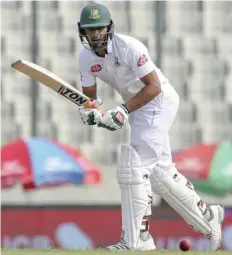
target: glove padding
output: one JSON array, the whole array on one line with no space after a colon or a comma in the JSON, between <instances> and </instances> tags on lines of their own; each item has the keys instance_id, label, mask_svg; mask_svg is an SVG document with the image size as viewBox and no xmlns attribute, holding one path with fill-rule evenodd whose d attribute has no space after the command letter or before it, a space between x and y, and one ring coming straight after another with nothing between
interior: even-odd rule
<instances>
[{"instance_id":1,"label":"glove padding","mask_svg":"<svg viewBox=\"0 0 232 255\"><path fill-rule=\"evenodd\" d=\"M84 124L89 125L94 125L99 124L102 118L102 113L96 108L87 108L83 106L79 108L79 112L82 120ZM103 103L102 102L100 99L96 99L98 100L93 101L93 104L97 106L99 106Z\"/></svg>"},{"instance_id":2,"label":"glove padding","mask_svg":"<svg viewBox=\"0 0 232 255\"><path fill-rule=\"evenodd\" d=\"M111 131L115 131L116 130L121 129L126 122L128 118L128 114L122 105L121 105L113 109L109 110L105 112L98 126L101 127L105 128Z\"/></svg>"}]
</instances>

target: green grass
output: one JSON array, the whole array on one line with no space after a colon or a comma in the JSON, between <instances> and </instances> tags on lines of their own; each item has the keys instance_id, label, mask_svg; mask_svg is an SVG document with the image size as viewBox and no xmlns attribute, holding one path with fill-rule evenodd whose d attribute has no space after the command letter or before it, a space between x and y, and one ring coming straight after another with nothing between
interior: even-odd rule
<instances>
[{"instance_id":1,"label":"green grass","mask_svg":"<svg viewBox=\"0 0 232 255\"><path fill-rule=\"evenodd\" d=\"M64 250L52 249L44 250L24 249L1 249L1 254L4 255L54 255L52 254L59 255L89 255L122 255L126 254L127 255L131 254L132 255L140 255L144 253L145 252L131 251L115 251L117 252L102 250L86 250L82 251L78 250ZM184 254L189 255L207 255L211 254L220 255L228 255L232 253L228 251L207 252L193 251L189 251L184 253ZM152 255L163 255L167 254L174 255L183 255L183 251L175 251L159 250L161 251L156 251L146 252L147 254Z\"/></svg>"}]
</instances>

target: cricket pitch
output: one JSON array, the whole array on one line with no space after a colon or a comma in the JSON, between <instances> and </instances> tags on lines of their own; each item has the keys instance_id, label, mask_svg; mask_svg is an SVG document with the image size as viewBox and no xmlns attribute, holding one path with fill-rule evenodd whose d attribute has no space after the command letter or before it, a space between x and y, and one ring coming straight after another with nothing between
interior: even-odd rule
<instances>
[{"instance_id":1,"label":"cricket pitch","mask_svg":"<svg viewBox=\"0 0 232 255\"><path fill-rule=\"evenodd\" d=\"M135 255L140 255L144 253L145 252L132 251L117 251L95 250L86 250L82 251L78 250L68 250L52 249L44 250L24 249L1 249L1 254L4 255L75 255L107 255L130 255L128 254ZM202 251L189 251L184 253L187 255L207 255L211 254L220 255L228 255L232 253L228 251L226 251L206 252ZM183 251L176 251L160 250L158 251L150 251L146 252L149 255L183 255Z\"/></svg>"}]
</instances>

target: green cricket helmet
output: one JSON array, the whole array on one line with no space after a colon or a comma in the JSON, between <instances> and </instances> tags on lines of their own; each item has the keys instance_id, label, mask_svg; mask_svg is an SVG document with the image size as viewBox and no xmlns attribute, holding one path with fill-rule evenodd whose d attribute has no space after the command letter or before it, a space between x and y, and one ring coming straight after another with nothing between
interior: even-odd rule
<instances>
[{"instance_id":1,"label":"green cricket helmet","mask_svg":"<svg viewBox=\"0 0 232 255\"><path fill-rule=\"evenodd\" d=\"M98 28L102 28L107 27L107 40L103 41L103 45L102 49L106 48L108 43L108 41L112 39L114 30L114 26L109 10L103 5L99 3L91 3L86 6L83 9L80 16L80 22L78 22L79 37L83 45L84 46L88 45L93 50L91 46L91 42L90 42L86 40L85 29L88 28L93 28L91 29Z\"/></svg>"}]
</instances>

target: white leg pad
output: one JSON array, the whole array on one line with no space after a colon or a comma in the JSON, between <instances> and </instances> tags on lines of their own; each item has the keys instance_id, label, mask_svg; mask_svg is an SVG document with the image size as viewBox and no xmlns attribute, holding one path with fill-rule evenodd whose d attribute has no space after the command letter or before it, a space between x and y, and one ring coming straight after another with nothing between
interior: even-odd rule
<instances>
[{"instance_id":1,"label":"white leg pad","mask_svg":"<svg viewBox=\"0 0 232 255\"><path fill-rule=\"evenodd\" d=\"M134 249L138 248L138 243L140 236L140 229L142 221L148 206L148 198L146 190L144 183L142 171L142 166L141 162L140 157L133 147L126 145L121 145L121 153L117 169L117 180L119 184L121 191L121 200L122 222L122 227L124 234L124 239L129 249Z\"/></svg>"},{"instance_id":2,"label":"white leg pad","mask_svg":"<svg viewBox=\"0 0 232 255\"><path fill-rule=\"evenodd\" d=\"M150 178L153 191L162 197L175 211L182 216L185 221L197 231L206 234L211 234L211 228L207 219L203 216L202 212L197 204L199 201L199 196L195 191L193 185L181 174L177 171L174 165L165 168L161 166L156 166Z\"/></svg>"},{"instance_id":3,"label":"white leg pad","mask_svg":"<svg viewBox=\"0 0 232 255\"><path fill-rule=\"evenodd\" d=\"M146 191L146 192L148 199L148 204L145 214L145 216L150 216L152 213L152 206L153 196L151 187L150 178L149 179L150 173L149 176L145 174L145 176L143 173L143 181Z\"/></svg>"}]
</instances>

